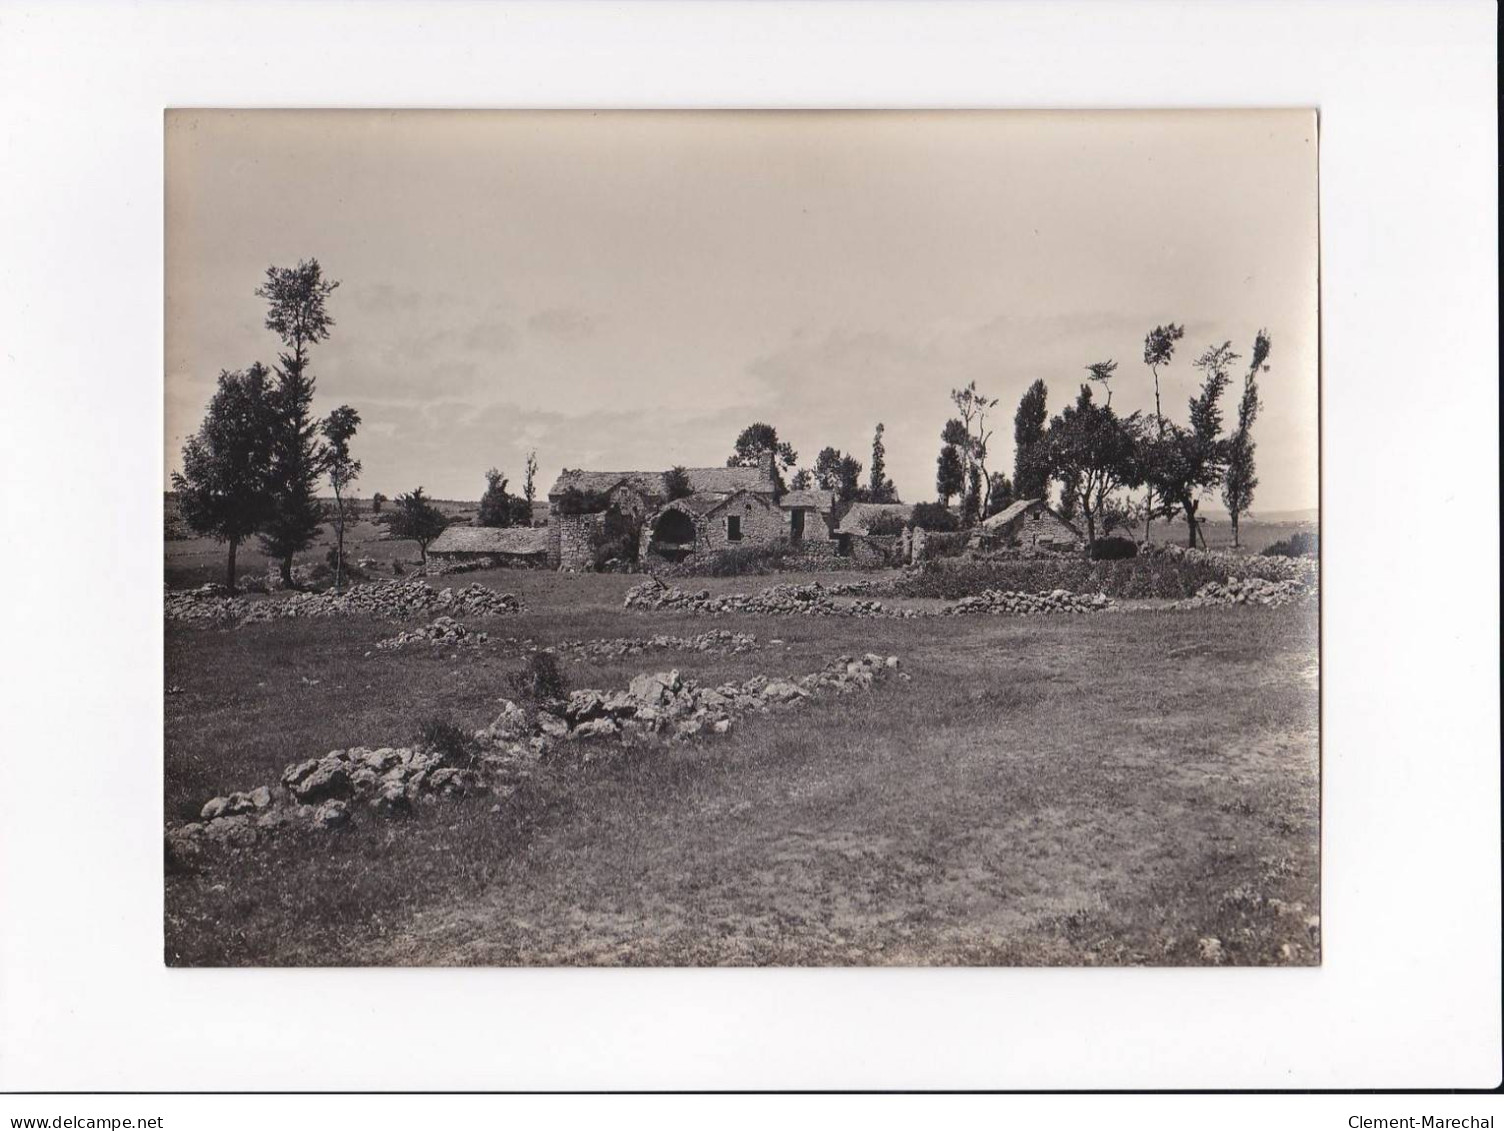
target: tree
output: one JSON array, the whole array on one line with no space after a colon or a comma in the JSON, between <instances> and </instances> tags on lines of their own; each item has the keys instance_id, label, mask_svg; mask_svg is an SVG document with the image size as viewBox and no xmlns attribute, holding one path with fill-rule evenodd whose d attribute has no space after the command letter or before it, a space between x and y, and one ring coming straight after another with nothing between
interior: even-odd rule
<instances>
[{"instance_id":1,"label":"tree","mask_svg":"<svg viewBox=\"0 0 1504 1131\"><path fill-rule=\"evenodd\" d=\"M663 474L664 493L667 501L673 501L693 494L693 488L685 466L677 465Z\"/></svg>"},{"instance_id":2,"label":"tree","mask_svg":"<svg viewBox=\"0 0 1504 1131\"><path fill-rule=\"evenodd\" d=\"M1051 421L1048 437L1051 465L1073 512L1078 508L1086 524L1088 545L1096 541L1100 518L1109 507L1112 494L1121 487L1137 485L1141 472L1137 448L1139 422L1137 413L1122 419L1107 405L1096 405L1090 385L1083 384L1076 402Z\"/></svg>"},{"instance_id":3,"label":"tree","mask_svg":"<svg viewBox=\"0 0 1504 1131\"><path fill-rule=\"evenodd\" d=\"M884 503L895 501L897 496L896 490L892 480L886 477L885 466L885 446L883 440L884 426L880 421L876 426L872 446L868 490L871 502Z\"/></svg>"},{"instance_id":4,"label":"tree","mask_svg":"<svg viewBox=\"0 0 1504 1131\"><path fill-rule=\"evenodd\" d=\"M802 491L811 489L814 481L812 472L806 468L799 468L788 483L791 490Z\"/></svg>"},{"instance_id":5,"label":"tree","mask_svg":"<svg viewBox=\"0 0 1504 1131\"><path fill-rule=\"evenodd\" d=\"M378 491L373 494L372 499L372 513L377 514L381 513L382 506L388 499L383 493Z\"/></svg>"},{"instance_id":6,"label":"tree","mask_svg":"<svg viewBox=\"0 0 1504 1131\"><path fill-rule=\"evenodd\" d=\"M486 472L487 487L479 503L477 518L479 525L489 527L506 527L531 524L531 506L526 500L511 495L507 489L508 479L494 466Z\"/></svg>"},{"instance_id":7,"label":"tree","mask_svg":"<svg viewBox=\"0 0 1504 1131\"><path fill-rule=\"evenodd\" d=\"M966 469L967 501L963 503L963 514L970 510L973 522L986 510L990 488L990 478L986 465L989 444L992 433L986 426L987 416L998 402L995 398L989 398L979 392L974 380L964 388L951 390L951 398L959 413L960 434L954 433L952 425L958 421L948 422L945 442L957 446ZM970 503L975 494L975 504Z\"/></svg>"},{"instance_id":8,"label":"tree","mask_svg":"<svg viewBox=\"0 0 1504 1131\"><path fill-rule=\"evenodd\" d=\"M990 477L990 490L988 494L988 510L982 515L984 519L1001 512L1013 503L1016 497L1013 485L1005 473L1001 472L993 472Z\"/></svg>"},{"instance_id":9,"label":"tree","mask_svg":"<svg viewBox=\"0 0 1504 1131\"><path fill-rule=\"evenodd\" d=\"M309 368L309 349L314 343L327 339L334 320L326 311L326 301L339 282L324 279L317 259L309 259L292 268L268 267L265 282L254 292L269 303L264 326L276 333L286 349L278 355L277 383L270 396L274 420L269 471L272 511L262 528L261 542L268 555L278 561L283 584L291 588L293 555L309 546L324 518L316 497L316 484L323 471L316 439L320 428L311 413L315 382Z\"/></svg>"},{"instance_id":10,"label":"tree","mask_svg":"<svg viewBox=\"0 0 1504 1131\"><path fill-rule=\"evenodd\" d=\"M857 498L863 464L835 448L827 446L817 456L814 472L814 480L818 487L835 492L839 502L851 502Z\"/></svg>"},{"instance_id":11,"label":"tree","mask_svg":"<svg viewBox=\"0 0 1504 1131\"><path fill-rule=\"evenodd\" d=\"M346 512L345 490L360 476L361 462L352 458L349 446L361 421L358 412L346 404L330 412L321 425L324 443L321 453L321 462L327 474L335 497L334 520L336 540L335 590L342 588L344 561L344 536Z\"/></svg>"},{"instance_id":12,"label":"tree","mask_svg":"<svg viewBox=\"0 0 1504 1131\"><path fill-rule=\"evenodd\" d=\"M936 492L941 502L948 508L952 498L962 493L964 486L964 466L959 452L955 445L947 443L942 446L937 462Z\"/></svg>"},{"instance_id":13,"label":"tree","mask_svg":"<svg viewBox=\"0 0 1504 1131\"><path fill-rule=\"evenodd\" d=\"M1014 421L1015 459L1013 483L1016 497L1022 499L1043 499L1047 497L1050 474L1048 455L1045 444L1047 415L1047 389L1043 380L1036 380L1021 397Z\"/></svg>"},{"instance_id":14,"label":"tree","mask_svg":"<svg viewBox=\"0 0 1504 1131\"><path fill-rule=\"evenodd\" d=\"M1150 368L1153 375L1155 398L1155 415L1158 439L1163 441L1166 430L1160 395L1159 367L1168 364L1174 355L1175 343L1183 339L1184 327L1172 323L1161 326L1157 326L1146 335L1143 356L1144 364ZM1145 542L1149 539L1150 525L1156 516L1155 498L1153 482L1146 483L1146 492L1144 508ZM1158 512L1169 518L1163 505Z\"/></svg>"},{"instance_id":15,"label":"tree","mask_svg":"<svg viewBox=\"0 0 1504 1131\"><path fill-rule=\"evenodd\" d=\"M1229 444L1228 466L1223 481L1222 499L1230 515L1234 547L1239 547L1239 518L1249 510L1258 483L1254 458L1256 446L1251 436L1251 429L1260 407L1257 376L1268 369L1266 362L1272 346L1267 331L1260 329L1256 336L1251 361L1245 377L1238 415L1238 424Z\"/></svg>"},{"instance_id":16,"label":"tree","mask_svg":"<svg viewBox=\"0 0 1504 1131\"><path fill-rule=\"evenodd\" d=\"M258 362L245 371L222 371L200 429L183 446L183 471L171 476L183 517L193 530L228 544L226 586L233 593L236 585L236 560L239 544L258 530L270 512L270 498L266 479L271 429L268 371Z\"/></svg>"},{"instance_id":17,"label":"tree","mask_svg":"<svg viewBox=\"0 0 1504 1131\"><path fill-rule=\"evenodd\" d=\"M524 497L529 505L529 525L531 525L531 508L536 498L536 475L538 468L538 463L535 450L530 450L525 461Z\"/></svg>"},{"instance_id":18,"label":"tree","mask_svg":"<svg viewBox=\"0 0 1504 1131\"><path fill-rule=\"evenodd\" d=\"M1107 361L1090 364L1086 367L1090 380L1101 384L1107 395L1105 407L1110 407L1112 391L1110 383L1115 373L1117 366L1115 361L1108 359Z\"/></svg>"},{"instance_id":19,"label":"tree","mask_svg":"<svg viewBox=\"0 0 1504 1131\"><path fill-rule=\"evenodd\" d=\"M1163 435L1147 445L1141 464L1158 497L1165 501L1163 513L1170 518L1182 513L1188 525L1188 545L1194 547L1200 531L1196 516L1201 494L1220 485L1227 469L1229 444L1222 437L1222 414L1219 401L1229 382L1228 367L1239 356L1232 352L1228 342L1205 351L1193 364L1203 372L1203 384L1197 396L1190 399L1188 428L1166 421Z\"/></svg>"},{"instance_id":20,"label":"tree","mask_svg":"<svg viewBox=\"0 0 1504 1131\"><path fill-rule=\"evenodd\" d=\"M448 520L423 493L421 485L408 494L399 495L395 502L395 517L390 529L393 537L416 541L419 545L422 562L426 565L427 548L448 525Z\"/></svg>"},{"instance_id":21,"label":"tree","mask_svg":"<svg viewBox=\"0 0 1504 1131\"><path fill-rule=\"evenodd\" d=\"M776 428L766 423L759 422L748 426L738 436L734 446L734 451L727 461L727 467L760 467L767 456L772 455L772 472L775 499L780 498L787 489L781 472L793 469L797 462L797 454L790 444L779 440Z\"/></svg>"}]
</instances>

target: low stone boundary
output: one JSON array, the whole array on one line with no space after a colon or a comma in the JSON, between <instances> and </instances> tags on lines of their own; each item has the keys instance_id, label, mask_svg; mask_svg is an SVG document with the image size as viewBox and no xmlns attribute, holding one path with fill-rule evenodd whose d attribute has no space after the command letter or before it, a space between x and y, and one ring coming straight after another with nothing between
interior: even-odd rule
<instances>
[{"instance_id":1,"label":"low stone boundary","mask_svg":"<svg viewBox=\"0 0 1504 1131\"><path fill-rule=\"evenodd\" d=\"M1243 578L1230 578L1226 583L1210 582L1200 588L1193 597L1174 603L1174 608L1196 608L1233 605L1253 605L1277 607L1301 600L1315 600L1317 591L1313 586L1303 580L1290 580L1274 581L1256 577Z\"/></svg>"},{"instance_id":2,"label":"low stone boundary","mask_svg":"<svg viewBox=\"0 0 1504 1131\"><path fill-rule=\"evenodd\" d=\"M475 582L461 589L445 588L438 591L422 580L390 581L358 584L344 592L298 593L286 598L253 602L240 597L219 596L201 591L189 591L167 595L163 606L168 620L210 623L232 627L290 617L315 617L363 614L400 618L431 613L465 616L495 616L521 612L522 604L514 595L501 593Z\"/></svg>"},{"instance_id":3,"label":"low stone boundary","mask_svg":"<svg viewBox=\"0 0 1504 1131\"><path fill-rule=\"evenodd\" d=\"M987 590L978 595L961 598L940 609L942 615L986 614L991 615L1033 615L1063 613L1088 613L1101 611L1113 607L1113 601L1104 594L1082 595L1063 589L1034 593L1011 591Z\"/></svg>"},{"instance_id":4,"label":"low stone boundary","mask_svg":"<svg viewBox=\"0 0 1504 1131\"><path fill-rule=\"evenodd\" d=\"M378 642L375 646L378 650L395 651L411 645L424 644L435 646L472 646L487 643L488 633L469 629L466 625L447 616L441 616L429 624L420 628L404 631L392 637Z\"/></svg>"},{"instance_id":5,"label":"low stone boundary","mask_svg":"<svg viewBox=\"0 0 1504 1131\"><path fill-rule=\"evenodd\" d=\"M357 805L388 818L410 814L416 805L477 793L511 794L542 758L607 748L689 740L729 733L737 719L797 708L816 697L868 690L884 678L908 679L897 657L870 653L862 657L842 656L818 671L796 678L755 677L712 687L682 676L677 670L639 675L623 690L609 692L590 689L575 691L568 701L530 712L508 700L492 724L475 733L476 754L465 767L448 764L441 752L404 747L353 747L288 765L277 784L212 798L201 808L200 819L169 828L168 847L191 856L202 842L245 846L288 825L330 830L346 823Z\"/></svg>"},{"instance_id":6,"label":"low stone boundary","mask_svg":"<svg viewBox=\"0 0 1504 1131\"><path fill-rule=\"evenodd\" d=\"M769 615L836 616L878 616L909 617L920 615L913 610L886 608L876 600L857 598L845 604L836 604L836 597L853 591L853 586L827 587L819 583L773 585L755 593L736 593L713 595L707 590L690 591L670 587L655 578L650 578L627 591L623 607L630 609L673 609L706 615L745 613Z\"/></svg>"},{"instance_id":7,"label":"low stone boundary","mask_svg":"<svg viewBox=\"0 0 1504 1131\"><path fill-rule=\"evenodd\" d=\"M579 661L589 659L610 659L635 656L654 651L680 651L706 653L740 654L756 650L760 646L756 635L725 630L711 630L692 637L681 637L663 634L642 638L623 638L588 640L565 640L551 646L545 650Z\"/></svg>"}]
</instances>

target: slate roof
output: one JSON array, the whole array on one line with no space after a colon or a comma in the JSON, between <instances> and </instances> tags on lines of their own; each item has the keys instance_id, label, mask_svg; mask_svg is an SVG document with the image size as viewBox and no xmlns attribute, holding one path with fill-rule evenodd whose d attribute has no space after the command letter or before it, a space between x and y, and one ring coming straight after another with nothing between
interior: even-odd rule
<instances>
[{"instance_id":1,"label":"slate roof","mask_svg":"<svg viewBox=\"0 0 1504 1131\"><path fill-rule=\"evenodd\" d=\"M813 508L823 514L832 510L834 505L834 494L831 490L814 489L808 490L787 491L778 504L784 509L805 508Z\"/></svg>"},{"instance_id":2,"label":"slate roof","mask_svg":"<svg viewBox=\"0 0 1504 1131\"><path fill-rule=\"evenodd\" d=\"M991 531L1005 526L1035 505L1043 501L1038 499L1024 499L1016 501L1001 511L984 520L980 525L984 530Z\"/></svg>"},{"instance_id":3,"label":"slate roof","mask_svg":"<svg viewBox=\"0 0 1504 1131\"><path fill-rule=\"evenodd\" d=\"M884 515L893 515L906 520L912 515L913 504L894 503L890 504L864 503L855 503L849 509L836 529L837 534L866 534L870 523Z\"/></svg>"},{"instance_id":4,"label":"slate roof","mask_svg":"<svg viewBox=\"0 0 1504 1131\"><path fill-rule=\"evenodd\" d=\"M549 498L558 496L570 487L605 492L625 482L649 498L663 499L664 495L663 472L565 470L548 491ZM740 490L771 493L773 486L766 467L706 467L685 469L692 489L697 494L727 494Z\"/></svg>"},{"instance_id":5,"label":"slate roof","mask_svg":"<svg viewBox=\"0 0 1504 1131\"><path fill-rule=\"evenodd\" d=\"M445 529L429 547L429 553L486 553L516 555L547 553L547 532L546 528L520 527L494 528L452 525Z\"/></svg>"}]
</instances>

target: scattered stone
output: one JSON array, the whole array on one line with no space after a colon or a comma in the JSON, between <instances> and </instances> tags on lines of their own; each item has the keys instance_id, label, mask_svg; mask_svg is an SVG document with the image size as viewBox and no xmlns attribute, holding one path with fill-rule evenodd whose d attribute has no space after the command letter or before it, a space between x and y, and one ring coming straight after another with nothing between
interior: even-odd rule
<instances>
[{"instance_id":1,"label":"scattered stone","mask_svg":"<svg viewBox=\"0 0 1504 1131\"><path fill-rule=\"evenodd\" d=\"M348 820L349 816L347 805L343 801L329 800L319 806L314 815L314 821L317 826L326 829L330 829L341 826Z\"/></svg>"},{"instance_id":2,"label":"scattered stone","mask_svg":"<svg viewBox=\"0 0 1504 1131\"><path fill-rule=\"evenodd\" d=\"M1198 948L1202 960L1213 964L1221 964L1224 956L1221 941L1214 937L1203 937L1198 940Z\"/></svg>"}]
</instances>

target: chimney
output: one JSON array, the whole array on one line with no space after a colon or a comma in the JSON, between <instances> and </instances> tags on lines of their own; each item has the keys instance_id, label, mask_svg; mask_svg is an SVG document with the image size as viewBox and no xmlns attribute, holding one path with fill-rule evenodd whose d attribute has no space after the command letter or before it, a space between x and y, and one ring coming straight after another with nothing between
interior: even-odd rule
<instances>
[{"instance_id":1,"label":"chimney","mask_svg":"<svg viewBox=\"0 0 1504 1131\"><path fill-rule=\"evenodd\" d=\"M761 457L761 468L765 477L770 484L776 482L774 471L774 453L770 451L763 453Z\"/></svg>"}]
</instances>

